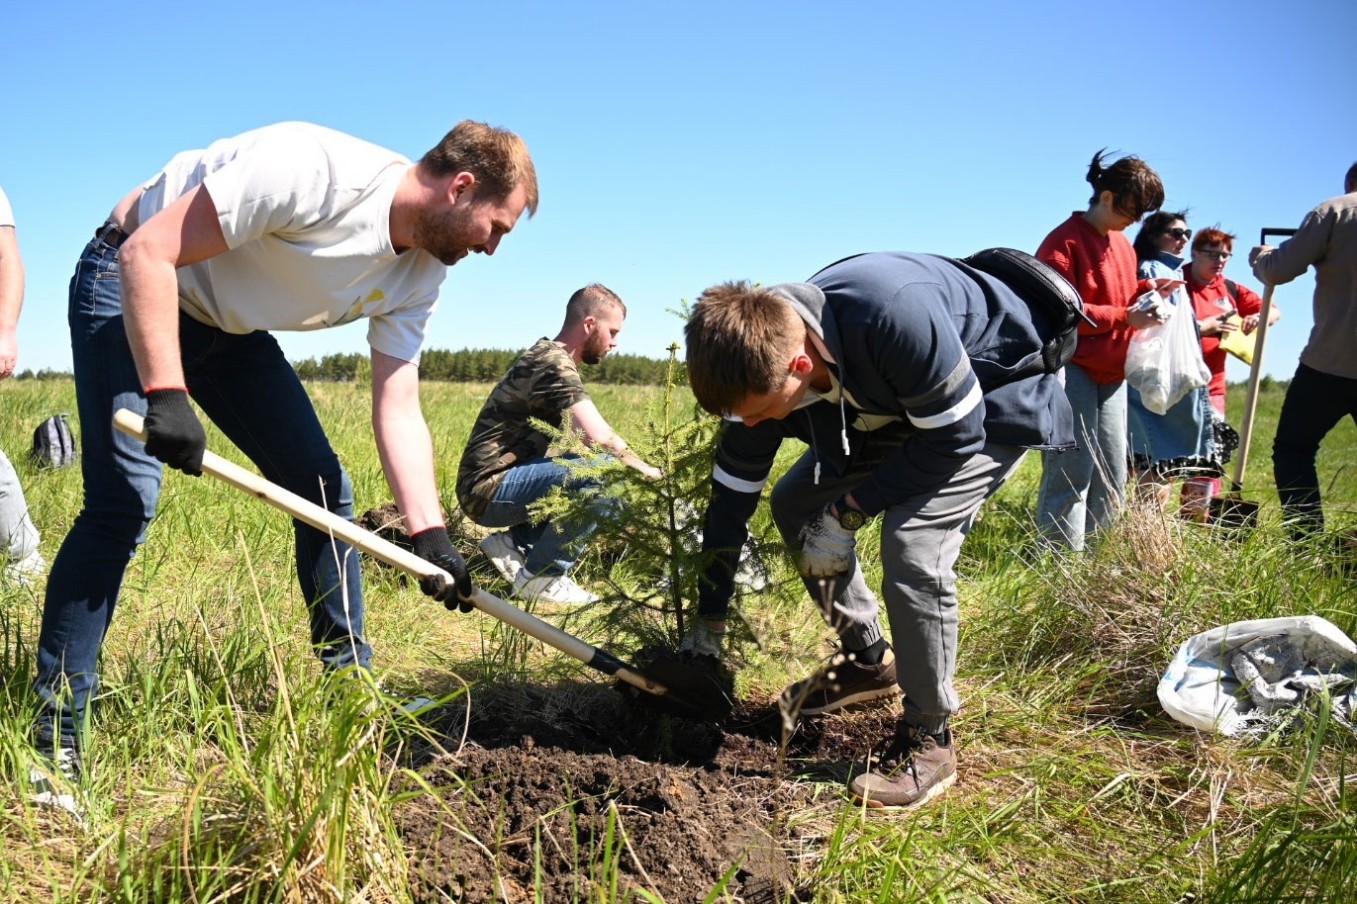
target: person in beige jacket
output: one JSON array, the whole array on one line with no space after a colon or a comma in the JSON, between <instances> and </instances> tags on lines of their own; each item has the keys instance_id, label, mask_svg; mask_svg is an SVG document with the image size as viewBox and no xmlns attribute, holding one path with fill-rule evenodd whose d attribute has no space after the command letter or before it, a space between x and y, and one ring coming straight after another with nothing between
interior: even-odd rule
<instances>
[{"instance_id":1,"label":"person in beige jacket","mask_svg":"<svg viewBox=\"0 0 1357 904\"><path fill-rule=\"evenodd\" d=\"M1295 235L1277 247L1258 245L1248 256L1255 276L1266 284L1281 286L1315 266L1314 325L1283 403L1273 448L1274 475L1285 519L1295 540L1324 530L1316 457L1322 440L1346 415L1357 421L1357 163L1345 175L1344 194L1323 202L1306 215Z\"/></svg>"}]
</instances>

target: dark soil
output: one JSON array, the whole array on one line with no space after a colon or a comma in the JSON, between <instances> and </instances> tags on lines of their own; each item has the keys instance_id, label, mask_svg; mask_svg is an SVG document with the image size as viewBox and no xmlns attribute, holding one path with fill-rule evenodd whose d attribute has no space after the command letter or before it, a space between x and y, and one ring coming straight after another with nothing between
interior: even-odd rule
<instances>
[{"instance_id":1,"label":"dark soil","mask_svg":"<svg viewBox=\"0 0 1357 904\"><path fill-rule=\"evenodd\" d=\"M409 783L393 817L411 855L410 881L418 902L556 902L628 900L627 889L643 889L667 902L703 901L717 887L725 893L717 900L767 903L810 900L812 889L803 854L821 844L812 809L832 814L852 766L893 729L897 713L886 707L804 721L786 739L776 700L737 701L729 712L733 681L723 670L707 675L697 669L681 698L701 703L721 698L721 725L686 717L690 710L623 685L619 690L597 682L526 686L474 686L466 697L427 720L442 744L415 752L415 764L424 784ZM410 541L394 504L365 512L357 523L408 550ZM682 656L655 649L639 652L634 664L673 688L687 665Z\"/></svg>"},{"instance_id":2,"label":"dark soil","mask_svg":"<svg viewBox=\"0 0 1357 904\"><path fill-rule=\"evenodd\" d=\"M412 550L413 546L399 510L394 503L387 503L368 510L354 520L358 526L408 551Z\"/></svg>"},{"instance_id":3,"label":"dark soil","mask_svg":"<svg viewBox=\"0 0 1357 904\"><path fill-rule=\"evenodd\" d=\"M537 887L548 902L598 900L598 891L616 880L618 901L627 888L642 888L670 902L703 901L714 888L723 887L726 901L773 902L810 900L811 888L800 855L821 840L806 812L814 805L832 814L852 765L893 728L897 714L886 706L804 722L783 749L781 720L775 701L742 701L722 726L670 716L596 682L549 686L472 688L469 701L445 708L434 724L450 753L427 752L419 771L434 793L421 793L397 807L394 817L412 855L411 884L416 901L530 902Z\"/></svg>"}]
</instances>

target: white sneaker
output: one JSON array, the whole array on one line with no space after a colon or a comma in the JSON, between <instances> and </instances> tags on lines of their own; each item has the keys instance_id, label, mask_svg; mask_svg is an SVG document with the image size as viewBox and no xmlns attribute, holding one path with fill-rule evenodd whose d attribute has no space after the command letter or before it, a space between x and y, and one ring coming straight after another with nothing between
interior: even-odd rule
<instances>
[{"instance_id":1,"label":"white sneaker","mask_svg":"<svg viewBox=\"0 0 1357 904\"><path fill-rule=\"evenodd\" d=\"M58 748L53 759L42 754L30 768L29 781L31 790L30 801L41 807L64 811L74 818L77 823L84 823L84 809L77 797L80 774L79 756L74 749Z\"/></svg>"},{"instance_id":2,"label":"white sneaker","mask_svg":"<svg viewBox=\"0 0 1357 904\"><path fill-rule=\"evenodd\" d=\"M5 566L5 574L9 579L22 586L31 586L34 580L46 573L49 563L35 550L27 556L20 560L11 563Z\"/></svg>"},{"instance_id":3,"label":"white sneaker","mask_svg":"<svg viewBox=\"0 0 1357 904\"><path fill-rule=\"evenodd\" d=\"M698 619L696 624L682 639L679 646L679 652L692 652L696 654L710 656L719 659L722 654L723 644L727 633L725 629L719 631L712 628L706 619Z\"/></svg>"},{"instance_id":4,"label":"white sneaker","mask_svg":"<svg viewBox=\"0 0 1357 904\"><path fill-rule=\"evenodd\" d=\"M508 532L504 531L492 534L482 539L479 544L483 553L504 579L512 583L516 582L525 564L525 558Z\"/></svg>"},{"instance_id":5,"label":"white sneaker","mask_svg":"<svg viewBox=\"0 0 1357 904\"><path fill-rule=\"evenodd\" d=\"M548 603L565 606L585 605L598 602L600 598L585 590L566 575L550 575L534 576L524 568L514 580L514 595L527 601Z\"/></svg>"},{"instance_id":6,"label":"white sneaker","mask_svg":"<svg viewBox=\"0 0 1357 904\"><path fill-rule=\"evenodd\" d=\"M376 682L376 689L393 709L398 709L409 716L418 716L436 708L438 704L436 700L419 694L409 695L393 692L382 683Z\"/></svg>"}]
</instances>

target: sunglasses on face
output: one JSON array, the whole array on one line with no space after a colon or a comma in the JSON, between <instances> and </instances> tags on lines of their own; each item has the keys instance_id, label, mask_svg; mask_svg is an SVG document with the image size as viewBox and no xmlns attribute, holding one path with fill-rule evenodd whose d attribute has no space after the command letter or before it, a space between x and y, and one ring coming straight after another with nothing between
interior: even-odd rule
<instances>
[{"instance_id":1,"label":"sunglasses on face","mask_svg":"<svg viewBox=\"0 0 1357 904\"><path fill-rule=\"evenodd\" d=\"M1187 240L1192 237L1193 231L1189 228L1174 228L1165 230L1165 234L1181 240Z\"/></svg>"},{"instance_id":2,"label":"sunglasses on face","mask_svg":"<svg viewBox=\"0 0 1357 904\"><path fill-rule=\"evenodd\" d=\"M1226 261L1232 256L1231 252L1219 251L1200 250L1195 252L1208 259L1213 259L1219 261Z\"/></svg>"}]
</instances>

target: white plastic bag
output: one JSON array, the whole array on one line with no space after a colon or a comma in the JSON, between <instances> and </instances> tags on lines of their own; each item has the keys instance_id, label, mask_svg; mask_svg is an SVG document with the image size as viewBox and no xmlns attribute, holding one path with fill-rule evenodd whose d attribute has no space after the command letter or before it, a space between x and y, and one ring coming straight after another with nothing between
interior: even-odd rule
<instances>
[{"instance_id":1,"label":"white plastic bag","mask_svg":"<svg viewBox=\"0 0 1357 904\"><path fill-rule=\"evenodd\" d=\"M1137 301L1136 308L1156 306L1165 320L1159 324L1134 331L1131 337L1125 364L1126 380L1140 392L1144 406L1153 413L1161 415L1194 389L1207 385L1210 379L1210 372L1203 359L1191 304L1183 292L1177 291L1167 300L1158 299L1155 292L1147 292Z\"/></svg>"},{"instance_id":2,"label":"white plastic bag","mask_svg":"<svg viewBox=\"0 0 1357 904\"><path fill-rule=\"evenodd\" d=\"M1340 675L1349 678L1357 672L1357 645L1333 624L1318 616L1294 616L1236 622L1194 635L1181 645L1157 686L1157 695L1164 710L1177 721L1201 729L1233 737L1266 722L1276 712L1260 705L1249 683L1258 677L1235 674L1243 651L1265 638L1276 639L1275 649L1286 648L1315 675ZM1349 718L1351 702L1345 704ZM1297 680L1306 676L1298 671ZM1321 683L1333 685L1332 679Z\"/></svg>"}]
</instances>

